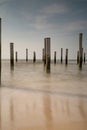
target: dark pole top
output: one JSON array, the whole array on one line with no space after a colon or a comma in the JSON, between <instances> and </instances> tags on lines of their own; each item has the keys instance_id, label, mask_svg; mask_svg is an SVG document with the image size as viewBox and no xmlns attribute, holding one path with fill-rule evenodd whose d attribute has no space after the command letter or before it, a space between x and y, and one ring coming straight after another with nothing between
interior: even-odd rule
<instances>
[{"instance_id":1,"label":"dark pole top","mask_svg":"<svg viewBox=\"0 0 87 130\"><path fill-rule=\"evenodd\" d=\"M83 33L78 33L81 35L83 35Z\"/></svg>"},{"instance_id":2,"label":"dark pole top","mask_svg":"<svg viewBox=\"0 0 87 130\"><path fill-rule=\"evenodd\" d=\"M1 17L0 19L0 34L1 32ZM1 38L1 33L0 35L0 40Z\"/></svg>"},{"instance_id":3,"label":"dark pole top","mask_svg":"<svg viewBox=\"0 0 87 130\"><path fill-rule=\"evenodd\" d=\"M14 44L12 41L10 44Z\"/></svg>"}]
</instances>

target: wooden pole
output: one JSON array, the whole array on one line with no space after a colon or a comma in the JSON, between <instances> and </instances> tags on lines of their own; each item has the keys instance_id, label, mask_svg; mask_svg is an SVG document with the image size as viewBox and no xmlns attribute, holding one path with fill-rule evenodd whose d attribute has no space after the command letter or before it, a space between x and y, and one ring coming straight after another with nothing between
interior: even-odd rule
<instances>
[{"instance_id":1,"label":"wooden pole","mask_svg":"<svg viewBox=\"0 0 87 130\"><path fill-rule=\"evenodd\" d=\"M10 43L10 64L13 68L14 64L14 43Z\"/></svg>"},{"instance_id":2,"label":"wooden pole","mask_svg":"<svg viewBox=\"0 0 87 130\"><path fill-rule=\"evenodd\" d=\"M68 49L66 49L65 61L66 66L68 63Z\"/></svg>"},{"instance_id":3,"label":"wooden pole","mask_svg":"<svg viewBox=\"0 0 87 130\"><path fill-rule=\"evenodd\" d=\"M18 60L18 52L16 50L15 55L15 59L17 63Z\"/></svg>"},{"instance_id":4,"label":"wooden pole","mask_svg":"<svg viewBox=\"0 0 87 130\"><path fill-rule=\"evenodd\" d=\"M26 49L26 63L28 60L28 49Z\"/></svg>"},{"instance_id":5,"label":"wooden pole","mask_svg":"<svg viewBox=\"0 0 87 130\"><path fill-rule=\"evenodd\" d=\"M34 50L33 55L33 63L37 62L36 61L36 52Z\"/></svg>"},{"instance_id":6,"label":"wooden pole","mask_svg":"<svg viewBox=\"0 0 87 130\"><path fill-rule=\"evenodd\" d=\"M85 65L86 58L86 54L84 52L84 63Z\"/></svg>"},{"instance_id":7,"label":"wooden pole","mask_svg":"<svg viewBox=\"0 0 87 130\"><path fill-rule=\"evenodd\" d=\"M44 47L42 50L42 60L44 63Z\"/></svg>"},{"instance_id":8,"label":"wooden pole","mask_svg":"<svg viewBox=\"0 0 87 130\"><path fill-rule=\"evenodd\" d=\"M77 64L79 64L79 51L77 51Z\"/></svg>"},{"instance_id":9,"label":"wooden pole","mask_svg":"<svg viewBox=\"0 0 87 130\"><path fill-rule=\"evenodd\" d=\"M1 17L0 19L0 85L1 83Z\"/></svg>"},{"instance_id":10,"label":"wooden pole","mask_svg":"<svg viewBox=\"0 0 87 130\"><path fill-rule=\"evenodd\" d=\"M63 62L63 48L61 48L61 65Z\"/></svg>"},{"instance_id":11,"label":"wooden pole","mask_svg":"<svg viewBox=\"0 0 87 130\"><path fill-rule=\"evenodd\" d=\"M83 47L82 49L82 64L83 62Z\"/></svg>"},{"instance_id":12,"label":"wooden pole","mask_svg":"<svg viewBox=\"0 0 87 130\"><path fill-rule=\"evenodd\" d=\"M46 65L46 38L44 38L44 65Z\"/></svg>"},{"instance_id":13,"label":"wooden pole","mask_svg":"<svg viewBox=\"0 0 87 130\"><path fill-rule=\"evenodd\" d=\"M50 51L50 38L46 38L45 40L46 44L46 72L49 73L50 71L50 60L51 62L50 54L51 56Z\"/></svg>"},{"instance_id":14,"label":"wooden pole","mask_svg":"<svg viewBox=\"0 0 87 130\"><path fill-rule=\"evenodd\" d=\"M54 64L56 64L56 50L54 53Z\"/></svg>"},{"instance_id":15,"label":"wooden pole","mask_svg":"<svg viewBox=\"0 0 87 130\"><path fill-rule=\"evenodd\" d=\"M79 35L79 68L82 69L82 38L83 34L81 32Z\"/></svg>"}]
</instances>

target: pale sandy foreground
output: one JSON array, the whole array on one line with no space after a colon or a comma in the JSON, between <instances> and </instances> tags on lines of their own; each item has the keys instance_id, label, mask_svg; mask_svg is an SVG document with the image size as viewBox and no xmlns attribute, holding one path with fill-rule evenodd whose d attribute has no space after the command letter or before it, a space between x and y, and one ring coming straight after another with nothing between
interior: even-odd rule
<instances>
[{"instance_id":1,"label":"pale sandy foreground","mask_svg":"<svg viewBox=\"0 0 87 130\"><path fill-rule=\"evenodd\" d=\"M2 80L2 86L0 89L0 130L87 130L87 67L85 66L84 65L83 71L78 71L77 66L69 65L66 69L63 65L61 70L60 65L54 66L52 66L52 71L50 75L49 74L45 74L44 70L41 68L44 67L40 64L41 65L32 66L34 67L31 72L32 65L24 67L26 65L20 67L16 66L14 71L10 73L10 69L7 69L6 73L3 73ZM23 78L26 77L27 75L27 78Z\"/></svg>"}]
</instances>

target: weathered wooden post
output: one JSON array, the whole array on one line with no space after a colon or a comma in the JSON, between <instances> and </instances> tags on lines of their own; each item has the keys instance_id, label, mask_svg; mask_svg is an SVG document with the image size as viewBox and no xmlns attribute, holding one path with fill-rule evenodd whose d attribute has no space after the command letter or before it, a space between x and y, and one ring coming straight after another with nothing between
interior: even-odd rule
<instances>
[{"instance_id":1,"label":"weathered wooden post","mask_svg":"<svg viewBox=\"0 0 87 130\"><path fill-rule=\"evenodd\" d=\"M44 65L46 65L46 38L44 38Z\"/></svg>"},{"instance_id":2,"label":"weathered wooden post","mask_svg":"<svg viewBox=\"0 0 87 130\"><path fill-rule=\"evenodd\" d=\"M28 49L26 49L26 63L28 60Z\"/></svg>"},{"instance_id":3,"label":"weathered wooden post","mask_svg":"<svg viewBox=\"0 0 87 130\"><path fill-rule=\"evenodd\" d=\"M0 85L1 83L1 17L0 19Z\"/></svg>"},{"instance_id":4,"label":"weathered wooden post","mask_svg":"<svg viewBox=\"0 0 87 130\"><path fill-rule=\"evenodd\" d=\"M56 64L56 50L54 53L54 64Z\"/></svg>"},{"instance_id":5,"label":"weathered wooden post","mask_svg":"<svg viewBox=\"0 0 87 130\"><path fill-rule=\"evenodd\" d=\"M79 68L82 69L82 38L83 34L81 32L79 35Z\"/></svg>"},{"instance_id":6,"label":"weathered wooden post","mask_svg":"<svg viewBox=\"0 0 87 130\"><path fill-rule=\"evenodd\" d=\"M79 51L77 51L77 64L79 64Z\"/></svg>"},{"instance_id":7,"label":"weathered wooden post","mask_svg":"<svg viewBox=\"0 0 87 130\"><path fill-rule=\"evenodd\" d=\"M82 64L83 62L83 47L82 49Z\"/></svg>"},{"instance_id":8,"label":"weathered wooden post","mask_svg":"<svg viewBox=\"0 0 87 130\"><path fill-rule=\"evenodd\" d=\"M68 49L66 49L65 61L66 66L68 63Z\"/></svg>"},{"instance_id":9,"label":"weathered wooden post","mask_svg":"<svg viewBox=\"0 0 87 130\"><path fill-rule=\"evenodd\" d=\"M42 60L44 63L44 47L42 50Z\"/></svg>"},{"instance_id":10,"label":"weathered wooden post","mask_svg":"<svg viewBox=\"0 0 87 130\"><path fill-rule=\"evenodd\" d=\"M10 64L12 68L14 65L14 43L10 43Z\"/></svg>"},{"instance_id":11,"label":"weathered wooden post","mask_svg":"<svg viewBox=\"0 0 87 130\"><path fill-rule=\"evenodd\" d=\"M18 52L16 50L15 55L15 59L17 63L18 60Z\"/></svg>"},{"instance_id":12,"label":"weathered wooden post","mask_svg":"<svg viewBox=\"0 0 87 130\"><path fill-rule=\"evenodd\" d=\"M61 65L63 62L63 48L61 48Z\"/></svg>"},{"instance_id":13,"label":"weathered wooden post","mask_svg":"<svg viewBox=\"0 0 87 130\"><path fill-rule=\"evenodd\" d=\"M45 40L46 44L46 72L49 73L50 73L50 60L51 62L50 54L51 56L50 51L50 38L46 38Z\"/></svg>"},{"instance_id":14,"label":"weathered wooden post","mask_svg":"<svg viewBox=\"0 0 87 130\"><path fill-rule=\"evenodd\" d=\"M34 50L33 55L33 63L37 62L36 61L36 52Z\"/></svg>"},{"instance_id":15,"label":"weathered wooden post","mask_svg":"<svg viewBox=\"0 0 87 130\"><path fill-rule=\"evenodd\" d=\"M86 55L84 52L84 63L85 65L86 57L85 59Z\"/></svg>"}]
</instances>

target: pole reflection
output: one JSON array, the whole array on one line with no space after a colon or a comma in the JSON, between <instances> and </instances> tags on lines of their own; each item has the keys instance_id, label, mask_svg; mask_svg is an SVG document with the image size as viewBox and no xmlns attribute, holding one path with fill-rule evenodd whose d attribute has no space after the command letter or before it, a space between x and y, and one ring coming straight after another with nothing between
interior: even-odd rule
<instances>
[{"instance_id":1,"label":"pole reflection","mask_svg":"<svg viewBox=\"0 0 87 130\"><path fill-rule=\"evenodd\" d=\"M45 95L43 100L44 102L44 113L46 121L46 124L47 130L53 130L52 121L52 115L51 102L50 95L46 94L48 95Z\"/></svg>"}]
</instances>

